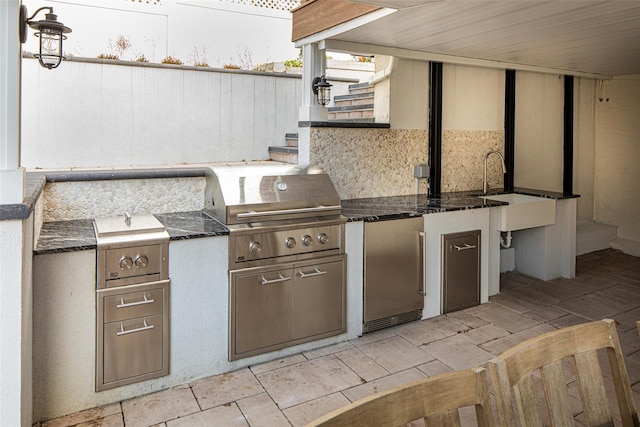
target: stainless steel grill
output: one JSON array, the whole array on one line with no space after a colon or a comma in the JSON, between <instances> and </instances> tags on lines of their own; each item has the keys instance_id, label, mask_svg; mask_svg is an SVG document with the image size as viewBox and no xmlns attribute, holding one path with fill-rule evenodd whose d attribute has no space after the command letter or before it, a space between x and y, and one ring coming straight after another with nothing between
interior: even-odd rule
<instances>
[{"instance_id":1,"label":"stainless steel grill","mask_svg":"<svg viewBox=\"0 0 640 427\"><path fill-rule=\"evenodd\" d=\"M97 241L96 344L96 392L169 374L169 299L168 250L169 236L164 227L153 215L145 214L131 216L125 213L125 217L95 218L94 227Z\"/></svg>"},{"instance_id":2,"label":"stainless steel grill","mask_svg":"<svg viewBox=\"0 0 640 427\"><path fill-rule=\"evenodd\" d=\"M343 333L346 329L346 256L344 252L344 227L346 220L341 214L341 201L328 175L322 170L315 168L303 168L287 165L214 167L208 179L205 194L205 208L208 213L222 222L230 229L229 246L229 274L231 302L229 359L233 360L266 352L292 345Z\"/></svg>"}]
</instances>

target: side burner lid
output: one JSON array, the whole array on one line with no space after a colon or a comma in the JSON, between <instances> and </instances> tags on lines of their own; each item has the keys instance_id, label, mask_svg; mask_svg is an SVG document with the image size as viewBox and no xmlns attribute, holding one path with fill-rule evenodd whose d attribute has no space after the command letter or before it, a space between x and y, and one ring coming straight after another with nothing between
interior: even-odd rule
<instances>
[{"instance_id":1,"label":"side burner lid","mask_svg":"<svg viewBox=\"0 0 640 427\"><path fill-rule=\"evenodd\" d=\"M98 218L95 219L95 229L97 238L107 237L130 234L164 232L165 228L160 221L151 214L141 214L131 215L125 214L125 216Z\"/></svg>"}]
</instances>

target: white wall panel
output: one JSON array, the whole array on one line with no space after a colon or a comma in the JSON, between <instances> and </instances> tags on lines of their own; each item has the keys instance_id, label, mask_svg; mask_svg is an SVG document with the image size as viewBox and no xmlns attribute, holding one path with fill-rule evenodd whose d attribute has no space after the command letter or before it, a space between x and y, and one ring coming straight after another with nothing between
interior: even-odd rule
<instances>
[{"instance_id":1,"label":"white wall panel","mask_svg":"<svg viewBox=\"0 0 640 427\"><path fill-rule=\"evenodd\" d=\"M112 167L253 160L267 160L269 145L284 145L284 133L296 131L301 79L297 77L241 72L231 72L164 67L118 65L108 63L68 61L53 73L38 66L37 60L25 59L23 65L22 165L28 168Z\"/></svg>"},{"instance_id":2,"label":"white wall panel","mask_svg":"<svg viewBox=\"0 0 640 427\"><path fill-rule=\"evenodd\" d=\"M514 183L516 187L522 187L553 191L562 191L563 163L563 136L564 80L562 76L527 72L517 72L516 77L515 138L515 164Z\"/></svg>"},{"instance_id":3,"label":"white wall panel","mask_svg":"<svg viewBox=\"0 0 640 427\"><path fill-rule=\"evenodd\" d=\"M594 183L595 200L594 220L618 226L618 237L631 240L640 241L640 138L640 75L633 75L605 81L602 90L603 102L596 101L595 185Z\"/></svg>"},{"instance_id":4,"label":"white wall panel","mask_svg":"<svg viewBox=\"0 0 640 427\"><path fill-rule=\"evenodd\" d=\"M451 64L443 64L443 108L442 125L443 129L458 130L504 130L504 103L505 83L504 70L473 67Z\"/></svg>"}]
</instances>

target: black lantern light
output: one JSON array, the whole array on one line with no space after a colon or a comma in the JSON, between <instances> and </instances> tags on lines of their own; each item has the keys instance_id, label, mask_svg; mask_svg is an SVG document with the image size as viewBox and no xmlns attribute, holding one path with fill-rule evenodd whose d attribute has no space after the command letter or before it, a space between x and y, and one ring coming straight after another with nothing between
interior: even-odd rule
<instances>
[{"instance_id":1,"label":"black lantern light","mask_svg":"<svg viewBox=\"0 0 640 427\"><path fill-rule=\"evenodd\" d=\"M70 33L72 30L61 23L57 21L57 15L53 14L53 7L43 7L38 9L31 17L27 18L27 8L21 4L20 13L20 39L21 43L25 43L27 39L27 25L36 31L35 36L39 38L39 53L35 55L38 59L41 66L48 69L57 68L63 59L62 41L67 38L63 33ZM42 10L48 10L44 20L34 21L35 16Z\"/></svg>"},{"instance_id":2,"label":"black lantern light","mask_svg":"<svg viewBox=\"0 0 640 427\"><path fill-rule=\"evenodd\" d=\"M313 79L312 86L313 91L316 96L317 101L320 105L325 106L330 103L331 99L330 93L332 85L326 81L324 74L320 77L316 77Z\"/></svg>"}]
</instances>

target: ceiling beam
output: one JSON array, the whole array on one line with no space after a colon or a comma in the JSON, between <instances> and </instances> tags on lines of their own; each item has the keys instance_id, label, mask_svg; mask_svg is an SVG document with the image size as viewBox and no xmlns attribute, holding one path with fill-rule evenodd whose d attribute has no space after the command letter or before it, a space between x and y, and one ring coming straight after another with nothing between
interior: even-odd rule
<instances>
[{"instance_id":1,"label":"ceiling beam","mask_svg":"<svg viewBox=\"0 0 640 427\"><path fill-rule=\"evenodd\" d=\"M471 66L487 68L508 69L544 73L549 74L568 75L585 78L601 80L607 80L612 78L611 76L600 74L528 65L524 64L519 64L502 61L460 57L456 56L412 50L378 45L357 43L332 39L315 40L314 42L319 43L319 47L328 51L348 53L365 56L375 55L377 54L417 60L430 61Z\"/></svg>"}]
</instances>

